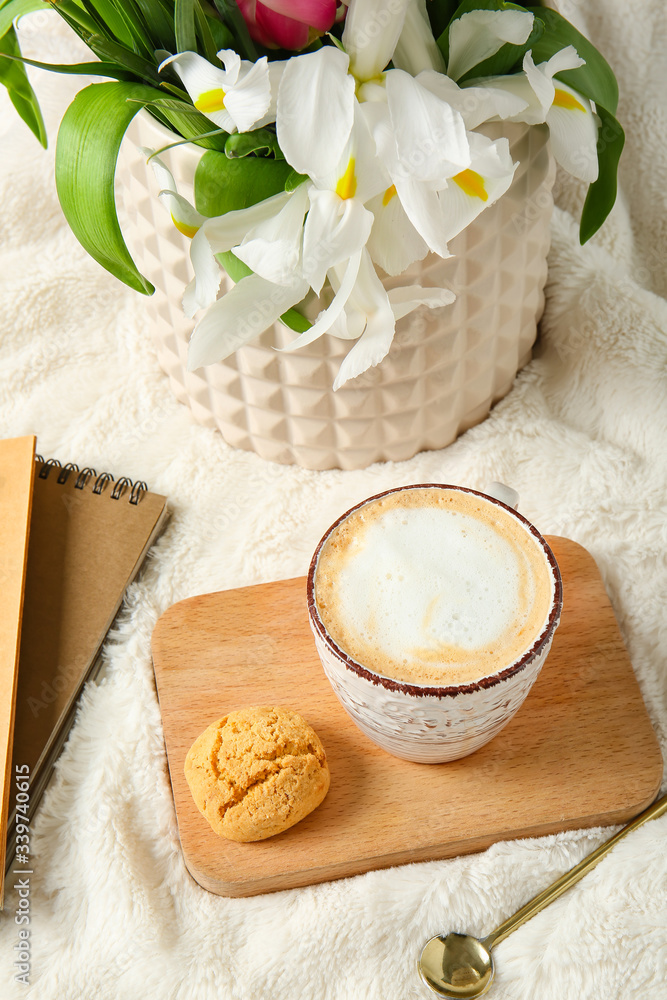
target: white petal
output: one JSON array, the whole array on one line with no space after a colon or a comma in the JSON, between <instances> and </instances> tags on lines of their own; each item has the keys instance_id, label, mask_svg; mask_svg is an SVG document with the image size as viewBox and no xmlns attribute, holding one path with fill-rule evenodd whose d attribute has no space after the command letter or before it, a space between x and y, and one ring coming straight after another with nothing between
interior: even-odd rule
<instances>
[{"instance_id":1,"label":"white petal","mask_svg":"<svg viewBox=\"0 0 667 1000\"><path fill-rule=\"evenodd\" d=\"M303 274L318 295L329 269L342 261L351 257L365 245L369 237L374 219L373 215L356 199L341 200L334 192L311 189L309 194L311 205L304 228L303 261L302 266Z\"/></svg>"},{"instance_id":2,"label":"white petal","mask_svg":"<svg viewBox=\"0 0 667 1000\"><path fill-rule=\"evenodd\" d=\"M367 318L366 329L343 360L333 386L335 392L347 381L381 362L389 351L395 332L395 319L387 293L377 275L367 254L365 254L358 280L358 290Z\"/></svg>"},{"instance_id":3,"label":"white petal","mask_svg":"<svg viewBox=\"0 0 667 1000\"><path fill-rule=\"evenodd\" d=\"M507 139L491 140L481 134L471 133L472 166L449 181L446 189L439 192L440 206L446 218L445 233L447 240L451 240L470 224L484 209L495 203L510 186L516 168L511 158Z\"/></svg>"},{"instance_id":4,"label":"white petal","mask_svg":"<svg viewBox=\"0 0 667 1000\"><path fill-rule=\"evenodd\" d=\"M302 299L307 292L307 285L302 281L288 287L273 284L255 274L244 278L212 305L195 327L188 349L188 370L193 371L200 367L221 361L257 336L275 322L284 312Z\"/></svg>"},{"instance_id":5,"label":"white petal","mask_svg":"<svg viewBox=\"0 0 667 1000\"><path fill-rule=\"evenodd\" d=\"M237 52L232 49L224 49L217 52L217 56L222 61L225 68L226 80L229 85L234 85L238 79L242 64L241 59Z\"/></svg>"},{"instance_id":6,"label":"white petal","mask_svg":"<svg viewBox=\"0 0 667 1000\"><path fill-rule=\"evenodd\" d=\"M190 203L182 196L172 191L160 191L159 199L167 208L170 213L173 223L177 230L187 237L192 239L207 219L196 211Z\"/></svg>"},{"instance_id":7,"label":"white petal","mask_svg":"<svg viewBox=\"0 0 667 1000\"><path fill-rule=\"evenodd\" d=\"M190 246L190 256L195 276L185 289L183 297L183 310L188 317L193 317L198 310L210 306L216 299L222 276L222 271L216 259L203 227L201 227L193 239Z\"/></svg>"},{"instance_id":8,"label":"white petal","mask_svg":"<svg viewBox=\"0 0 667 1000\"><path fill-rule=\"evenodd\" d=\"M256 226L278 214L291 197L288 193L283 192L248 208L229 212L221 216L207 219L192 240L190 254L195 274L194 280L187 286L183 298L183 307L186 315L193 316L197 310L208 307L215 301L221 278L220 267L215 258L214 254L228 251L241 242L248 233Z\"/></svg>"},{"instance_id":9,"label":"white petal","mask_svg":"<svg viewBox=\"0 0 667 1000\"><path fill-rule=\"evenodd\" d=\"M263 57L253 64L244 63L239 78L233 87L228 90L225 101L225 107L239 132L244 132L249 130L265 117L270 106L271 96L267 59Z\"/></svg>"},{"instance_id":10,"label":"white petal","mask_svg":"<svg viewBox=\"0 0 667 1000\"><path fill-rule=\"evenodd\" d=\"M389 275L398 275L413 263L424 258L430 249L409 220L393 186L368 203L368 208L373 212L375 219L367 247L373 261Z\"/></svg>"},{"instance_id":11,"label":"white petal","mask_svg":"<svg viewBox=\"0 0 667 1000\"><path fill-rule=\"evenodd\" d=\"M155 155L156 151L150 148L141 146L139 149L144 155L151 166L161 190L177 192L177 187L173 175L161 158Z\"/></svg>"},{"instance_id":12,"label":"white petal","mask_svg":"<svg viewBox=\"0 0 667 1000\"><path fill-rule=\"evenodd\" d=\"M230 211L220 216L209 218L202 227L214 253L224 252L241 243L246 235L255 227L278 214L288 202L291 196L289 192L281 192L273 196L247 208Z\"/></svg>"},{"instance_id":13,"label":"white petal","mask_svg":"<svg viewBox=\"0 0 667 1000\"><path fill-rule=\"evenodd\" d=\"M353 128L340 161L333 165L334 169L321 176L312 176L318 188L333 190L343 199L353 197L364 203L385 189L391 181L382 161L378 156L375 143L361 105L355 100Z\"/></svg>"},{"instance_id":14,"label":"white petal","mask_svg":"<svg viewBox=\"0 0 667 1000\"><path fill-rule=\"evenodd\" d=\"M446 65L440 49L433 35L430 24L426 7L426 0L414 0L408 4L402 31L394 51L392 62L395 68L402 69L414 76L424 70L433 70L443 74L446 72Z\"/></svg>"},{"instance_id":15,"label":"white petal","mask_svg":"<svg viewBox=\"0 0 667 1000\"><path fill-rule=\"evenodd\" d=\"M540 68L552 78L557 73L578 68L586 63L578 54L574 46L570 45L558 51L545 63L540 64Z\"/></svg>"},{"instance_id":16,"label":"white petal","mask_svg":"<svg viewBox=\"0 0 667 1000\"><path fill-rule=\"evenodd\" d=\"M457 80L471 69L500 50L505 43L522 44L528 39L533 25L533 15L527 12L512 10L495 11L489 10L475 10L464 14L449 25L449 51L448 74L452 79Z\"/></svg>"},{"instance_id":17,"label":"white petal","mask_svg":"<svg viewBox=\"0 0 667 1000\"><path fill-rule=\"evenodd\" d=\"M292 283L300 261L304 216L309 206L308 185L304 183L296 189L285 206L279 213L256 226L246 235L240 245L233 248L234 254L256 273L270 281L285 285Z\"/></svg>"},{"instance_id":18,"label":"white petal","mask_svg":"<svg viewBox=\"0 0 667 1000\"><path fill-rule=\"evenodd\" d=\"M433 94L408 74L400 70L392 70L385 75L389 109L399 161L406 173L420 180L439 183L468 165L470 160L466 131L461 115Z\"/></svg>"},{"instance_id":19,"label":"white petal","mask_svg":"<svg viewBox=\"0 0 667 1000\"><path fill-rule=\"evenodd\" d=\"M545 63L539 67L535 66L531 53L527 52L524 57L523 64L523 68L528 82L531 87L544 114L543 122L546 118L546 113L554 100L554 85L550 75L544 71Z\"/></svg>"},{"instance_id":20,"label":"white petal","mask_svg":"<svg viewBox=\"0 0 667 1000\"><path fill-rule=\"evenodd\" d=\"M228 73L214 66L203 57L193 52L184 52L170 57L160 64L159 71L171 63L182 81L196 108L219 127L229 131L234 131L234 122L225 107L229 85Z\"/></svg>"},{"instance_id":21,"label":"white petal","mask_svg":"<svg viewBox=\"0 0 667 1000\"><path fill-rule=\"evenodd\" d=\"M446 259L451 256L447 246L446 234L448 221L436 191L411 178L395 177L395 186L402 205L408 217L431 251Z\"/></svg>"},{"instance_id":22,"label":"white petal","mask_svg":"<svg viewBox=\"0 0 667 1000\"><path fill-rule=\"evenodd\" d=\"M420 286L412 285L390 289L388 295L394 316L397 321L407 315L415 309L422 305L431 308L439 308L450 304L456 300L455 294L449 289L437 288L424 288Z\"/></svg>"},{"instance_id":23,"label":"white petal","mask_svg":"<svg viewBox=\"0 0 667 1000\"><path fill-rule=\"evenodd\" d=\"M427 71L419 74L417 81L461 114L467 130L472 130L483 122L496 118L505 119L510 118L525 109L528 104L527 99L508 90L489 86L468 86L461 88L452 80L441 73Z\"/></svg>"},{"instance_id":24,"label":"white petal","mask_svg":"<svg viewBox=\"0 0 667 1000\"><path fill-rule=\"evenodd\" d=\"M507 112L512 110L510 105L497 104L500 118L514 122L520 122L528 124L540 124L545 122L547 109L542 105L528 79L526 72L516 74L483 78L478 78L470 82L470 89L476 93L480 91L488 90L494 95L505 95L512 101L517 103L517 110L512 114ZM469 89L467 85L462 92L467 93ZM525 54L530 58L530 53ZM494 96L493 101L498 99Z\"/></svg>"},{"instance_id":25,"label":"white petal","mask_svg":"<svg viewBox=\"0 0 667 1000\"><path fill-rule=\"evenodd\" d=\"M354 79L347 73L349 62L348 56L334 46L325 46L316 52L292 57L287 63L279 85L276 124L278 141L287 161L297 172L313 176L323 175L340 161L352 128L354 113Z\"/></svg>"},{"instance_id":26,"label":"white petal","mask_svg":"<svg viewBox=\"0 0 667 1000\"><path fill-rule=\"evenodd\" d=\"M596 180L598 175L597 142L598 120L592 109L590 102L582 95L560 81L556 81L555 100L546 117L549 126L551 143L555 159L567 171L578 179L590 183Z\"/></svg>"},{"instance_id":27,"label":"white petal","mask_svg":"<svg viewBox=\"0 0 667 1000\"><path fill-rule=\"evenodd\" d=\"M308 345L330 330L331 327L340 317L356 282L361 259L361 251L357 251L350 259L347 265L344 277L329 306L321 312L313 325L282 350L289 353Z\"/></svg>"},{"instance_id":28,"label":"white petal","mask_svg":"<svg viewBox=\"0 0 667 1000\"><path fill-rule=\"evenodd\" d=\"M406 9L410 0L352 0L348 8L342 39L342 43L350 58L350 72L360 81L369 80L379 75L390 62L402 30Z\"/></svg>"},{"instance_id":29,"label":"white petal","mask_svg":"<svg viewBox=\"0 0 667 1000\"><path fill-rule=\"evenodd\" d=\"M184 198L177 191L175 181L171 172L163 161L151 150L146 147L139 147L149 160L161 190L158 197L167 208L177 229L191 239L207 218L200 213Z\"/></svg>"}]
</instances>

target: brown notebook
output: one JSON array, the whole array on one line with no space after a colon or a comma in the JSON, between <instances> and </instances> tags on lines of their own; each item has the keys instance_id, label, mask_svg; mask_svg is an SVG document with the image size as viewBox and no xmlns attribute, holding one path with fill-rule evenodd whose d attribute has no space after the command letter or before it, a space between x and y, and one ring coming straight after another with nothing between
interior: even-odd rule
<instances>
[{"instance_id":1,"label":"brown notebook","mask_svg":"<svg viewBox=\"0 0 667 1000\"><path fill-rule=\"evenodd\" d=\"M94 676L99 665L102 644L122 602L125 591L138 572L148 550L166 522L167 510L165 497L150 493L143 482L132 483L128 478L115 481L110 475L36 458L33 487L15 713L12 773L30 771L29 811L32 816L74 719L77 699L86 681ZM14 859L17 813L12 790L7 845L7 869Z\"/></svg>"}]
</instances>

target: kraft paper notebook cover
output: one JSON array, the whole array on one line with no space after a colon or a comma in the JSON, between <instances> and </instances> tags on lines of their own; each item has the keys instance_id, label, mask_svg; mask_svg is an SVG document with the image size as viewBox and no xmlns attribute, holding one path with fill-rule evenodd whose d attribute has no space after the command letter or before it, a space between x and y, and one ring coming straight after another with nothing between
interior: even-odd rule
<instances>
[{"instance_id":1,"label":"kraft paper notebook cover","mask_svg":"<svg viewBox=\"0 0 667 1000\"><path fill-rule=\"evenodd\" d=\"M2 780L0 791L0 861L4 861L3 855L6 836L9 805L13 797L12 743L23 601L32 493L35 441L33 436L0 442L0 773ZM0 863L0 905L3 897L5 866Z\"/></svg>"},{"instance_id":2,"label":"kraft paper notebook cover","mask_svg":"<svg viewBox=\"0 0 667 1000\"><path fill-rule=\"evenodd\" d=\"M95 473L92 469L61 464L36 456L17 686L12 768L28 765L30 772L30 812L34 812L73 722L78 695L99 666L101 647L125 594L167 517L166 498L149 492L146 484ZM14 855L12 800L7 843L7 863L11 865Z\"/></svg>"}]
</instances>

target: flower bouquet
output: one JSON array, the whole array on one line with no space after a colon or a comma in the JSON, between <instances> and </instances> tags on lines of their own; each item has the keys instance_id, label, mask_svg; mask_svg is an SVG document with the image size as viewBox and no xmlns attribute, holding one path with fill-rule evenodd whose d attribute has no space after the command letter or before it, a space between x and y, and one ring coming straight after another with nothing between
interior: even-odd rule
<instances>
[{"instance_id":1,"label":"flower bouquet","mask_svg":"<svg viewBox=\"0 0 667 1000\"><path fill-rule=\"evenodd\" d=\"M519 166L494 123L547 127L555 161L589 186L581 217L581 242L597 231L614 203L623 132L615 117L618 94L613 72L595 47L554 10L492 0L265 0L58 0L54 7L97 57L97 62L46 68L112 78L81 90L62 119L56 151L56 182L65 217L84 248L109 271L137 290L150 294L154 288L137 268L125 245L114 203L114 173L122 138L139 109L174 134L162 147L143 150L159 182L159 196L177 229L189 239L193 276L182 299L185 313L197 319L187 352L190 371L224 360L279 322L294 333L281 350L294 353L327 333L351 343L334 378L334 391L382 361L391 349L397 322L420 307L438 309L455 301L452 289L400 279L429 254L447 261L450 243L509 190ZM0 74L21 116L44 142L39 108L26 76L12 23L17 16L43 6L44 0L6 0L0 8ZM194 204L184 198L164 160L165 152L183 142L203 147L194 178ZM224 271L229 279L225 293L219 294Z\"/></svg>"}]
</instances>

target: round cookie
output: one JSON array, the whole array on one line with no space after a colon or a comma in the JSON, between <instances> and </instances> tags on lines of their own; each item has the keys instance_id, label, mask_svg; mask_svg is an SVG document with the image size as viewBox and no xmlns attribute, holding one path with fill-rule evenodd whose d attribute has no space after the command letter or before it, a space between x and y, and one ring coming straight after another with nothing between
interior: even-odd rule
<instances>
[{"instance_id":1,"label":"round cookie","mask_svg":"<svg viewBox=\"0 0 667 1000\"><path fill-rule=\"evenodd\" d=\"M217 834L232 841L249 842L264 839L284 831L302 819L322 802L329 788L330 776L325 753L318 736L300 715L288 708L263 706L233 711L210 725L195 741L187 754L184 770L195 803Z\"/></svg>"}]
</instances>

